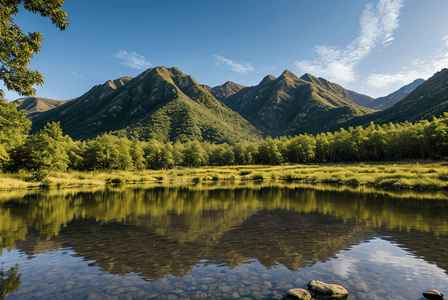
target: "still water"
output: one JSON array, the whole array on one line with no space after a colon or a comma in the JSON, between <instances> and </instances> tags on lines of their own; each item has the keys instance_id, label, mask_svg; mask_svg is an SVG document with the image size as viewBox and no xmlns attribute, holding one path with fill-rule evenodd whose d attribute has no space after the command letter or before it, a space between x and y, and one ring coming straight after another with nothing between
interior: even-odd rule
<instances>
[{"instance_id":1,"label":"still water","mask_svg":"<svg viewBox=\"0 0 448 300\"><path fill-rule=\"evenodd\" d=\"M107 299L282 299L291 287L304 288L313 279L343 285L350 293L349 299L422 299L423 290L436 289L448 295L448 193L442 192L385 191L364 187L317 186L277 183L218 183L209 184L168 183L151 186L105 187L79 190L21 191L0 194L0 299Z\"/></svg>"}]
</instances>

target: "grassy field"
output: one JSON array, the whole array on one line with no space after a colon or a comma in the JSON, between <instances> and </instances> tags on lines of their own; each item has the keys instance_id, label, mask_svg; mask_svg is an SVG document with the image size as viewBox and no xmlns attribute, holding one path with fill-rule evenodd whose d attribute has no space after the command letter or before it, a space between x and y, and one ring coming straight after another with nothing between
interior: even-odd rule
<instances>
[{"instance_id":1,"label":"grassy field","mask_svg":"<svg viewBox=\"0 0 448 300\"><path fill-rule=\"evenodd\" d=\"M124 171L58 172L53 171L32 173L24 171L13 173L0 173L0 190L44 188L57 188L91 186L124 183L139 183L163 181L186 181L199 182L203 181L246 180L278 180L311 183L324 183L348 185L365 185L396 189L448 189L448 162L441 162L415 161L411 162L336 164L315 164L268 166L257 165L192 168L178 168L167 170Z\"/></svg>"}]
</instances>

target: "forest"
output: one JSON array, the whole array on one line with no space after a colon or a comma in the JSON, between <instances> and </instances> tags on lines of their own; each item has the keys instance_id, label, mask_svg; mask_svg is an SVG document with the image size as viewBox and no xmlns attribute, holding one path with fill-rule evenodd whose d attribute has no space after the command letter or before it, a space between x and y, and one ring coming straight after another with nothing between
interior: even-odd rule
<instances>
[{"instance_id":1,"label":"forest","mask_svg":"<svg viewBox=\"0 0 448 300\"><path fill-rule=\"evenodd\" d=\"M156 140L143 141L106 133L86 141L75 141L67 135L63 134L59 123L48 123L44 128L33 134L29 134L32 122L26 118L26 111L17 111L15 104L0 100L0 169L5 172L16 172L20 170L35 172L43 170L68 171L119 170L169 169L178 166L196 167L205 166L240 165L278 165L284 163L326 163L388 161L419 159L439 160L448 158L448 112L438 118L434 117L432 121L422 120L415 123L406 122L397 124L378 125L373 123L366 127L361 126L314 135L304 134L297 136L269 138L255 142L242 142L231 145L196 141L162 143Z\"/></svg>"}]
</instances>

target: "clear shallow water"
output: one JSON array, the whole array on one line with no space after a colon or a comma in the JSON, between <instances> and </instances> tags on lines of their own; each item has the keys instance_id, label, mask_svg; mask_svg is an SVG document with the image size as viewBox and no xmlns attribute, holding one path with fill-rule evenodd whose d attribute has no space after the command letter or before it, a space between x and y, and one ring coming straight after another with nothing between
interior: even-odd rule
<instances>
[{"instance_id":1,"label":"clear shallow water","mask_svg":"<svg viewBox=\"0 0 448 300\"><path fill-rule=\"evenodd\" d=\"M341 284L349 290L351 299L421 299L422 291L433 288L448 294L447 221L447 200L434 200L443 196L434 196L433 200L426 195L402 198L367 191L309 189L293 185L285 187L270 184L245 187L226 185L202 186L161 186L154 188L123 188L41 193L25 195L5 195L0 207L0 219L3 252L0 258L3 279L11 283L9 293L4 299L214 299L230 298L263 299L280 299L285 296L288 289L294 287L304 288L312 279Z\"/></svg>"}]
</instances>

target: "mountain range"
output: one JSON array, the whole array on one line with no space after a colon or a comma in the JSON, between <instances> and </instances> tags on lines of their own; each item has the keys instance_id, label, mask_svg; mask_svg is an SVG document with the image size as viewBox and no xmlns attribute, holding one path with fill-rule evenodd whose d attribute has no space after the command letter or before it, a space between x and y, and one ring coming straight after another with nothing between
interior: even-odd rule
<instances>
[{"instance_id":1,"label":"mountain range","mask_svg":"<svg viewBox=\"0 0 448 300\"><path fill-rule=\"evenodd\" d=\"M148 69L136 77L124 77L95 86L82 96L68 101L58 101L41 98L31 98L16 100L19 109L26 109L29 117L33 122L32 132L39 130L48 122L60 122L63 132L78 140L90 139L105 132L109 132L145 140L156 139L162 142L193 139L203 141L234 143L248 141L255 141L268 136L292 136L304 133L316 134L322 132L332 132L349 126L366 125L372 121L378 124L393 122L416 121L422 118L430 119L447 111L448 70L444 69L426 81L419 79L387 96L375 99L371 97L348 90L323 78L318 78L308 74L298 77L287 69L277 78L271 75L266 76L257 86L245 86L229 81L220 86L212 87L198 84L194 78L183 73L175 67L167 68L162 66Z\"/></svg>"}]
</instances>

